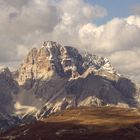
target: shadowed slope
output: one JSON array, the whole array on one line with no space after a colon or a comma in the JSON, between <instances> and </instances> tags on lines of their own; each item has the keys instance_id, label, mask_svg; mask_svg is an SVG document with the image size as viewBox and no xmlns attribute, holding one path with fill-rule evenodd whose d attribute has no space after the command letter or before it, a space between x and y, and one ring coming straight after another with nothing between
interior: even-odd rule
<instances>
[{"instance_id":1,"label":"shadowed slope","mask_svg":"<svg viewBox=\"0 0 140 140\"><path fill-rule=\"evenodd\" d=\"M11 139L18 140L28 140L32 139L37 140L74 140L78 139L83 140L107 140L111 139L116 140L135 140L140 139L140 124L139 126L140 119L140 115L136 110L132 109L127 109L111 107L101 107L93 108L83 107L82 107L74 109L70 109L56 113L51 115L46 119L36 123L24 126L21 126L17 128L2 135L1 140L8 139L13 138Z\"/></svg>"}]
</instances>

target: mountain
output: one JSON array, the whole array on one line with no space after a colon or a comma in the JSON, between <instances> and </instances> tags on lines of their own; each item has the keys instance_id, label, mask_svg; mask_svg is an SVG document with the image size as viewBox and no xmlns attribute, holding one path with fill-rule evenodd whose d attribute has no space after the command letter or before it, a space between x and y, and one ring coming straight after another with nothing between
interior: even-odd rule
<instances>
[{"instance_id":1,"label":"mountain","mask_svg":"<svg viewBox=\"0 0 140 140\"><path fill-rule=\"evenodd\" d=\"M13 125L6 125L6 128L16 125L28 123L32 123L37 120L40 120L47 117L51 114L55 112L71 108L77 108L85 106L91 107L112 106L127 108L132 107L138 108L140 103L139 93L135 84L130 80L126 78L119 74L111 64L107 58L105 58L85 52L80 52L75 48L68 46L63 46L56 42L51 41L47 41L39 48L34 48L30 51L25 59L18 69L14 72L10 72L8 68L2 69L0 72L0 98L2 118L0 121L2 123L4 119L5 124L12 122ZM0 128L4 128L1 125Z\"/></svg>"},{"instance_id":2,"label":"mountain","mask_svg":"<svg viewBox=\"0 0 140 140\"><path fill-rule=\"evenodd\" d=\"M9 113L13 111L14 107L14 100L12 99L14 95L18 93L18 83L14 80L13 79L12 75L9 69L7 68L2 68L0 71L0 104L1 110L5 110L4 111Z\"/></svg>"},{"instance_id":3,"label":"mountain","mask_svg":"<svg viewBox=\"0 0 140 140\"><path fill-rule=\"evenodd\" d=\"M95 55L87 53L81 53L75 48L68 46L63 46L55 42L51 41L47 41L38 49L34 48L29 52L26 58L23 63L18 70L16 79L18 83L21 88L21 92L24 90L25 93L31 94L38 100L37 102L41 101L44 104L41 104L36 114L36 118L39 119L47 116L52 113L57 111L62 110L73 107L86 106L93 106L112 105L124 107L135 107L139 106L138 95L139 97L135 84L130 80L120 75L112 66L108 59Z\"/></svg>"},{"instance_id":4,"label":"mountain","mask_svg":"<svg viewBox=\"0 0 140 140\"><path fill-rule=\"evenodd\" d=\"M14 114L14 103L15 105L14 96L18 93L19 87L18 88L18 83L14 80L13 79L12 75L9 69L7 68L2 68L0 71L0 131L5 131L6 129L11 127L15 125L18 121L18 116L17 118Z\"/></svg>"}]
</instances>

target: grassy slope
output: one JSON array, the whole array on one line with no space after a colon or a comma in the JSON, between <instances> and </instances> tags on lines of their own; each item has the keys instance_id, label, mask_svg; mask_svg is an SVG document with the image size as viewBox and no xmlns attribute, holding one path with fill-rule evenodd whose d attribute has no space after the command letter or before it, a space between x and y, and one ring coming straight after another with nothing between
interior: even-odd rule
<instances>
[{"instance_id":1,"label":"grassy slope","mask_svg":"<svg viewBox=\"0 0 140 140\"><path fill-rule=\"evenodd\" d=\"M1 140L6 139L6 136L7 138L8 139L13 138L17 140L32 140L30 139L37 140L91 140L140 140L140 114L136 111L132 109L127 109L111 107L92 108L84 107L80 107L82 108L70 109L53 114L46 119L40 122L36 122L35 124L32 124L15 128L15 129L4 134L1 138Z\"/></svg>"}]
</instances>

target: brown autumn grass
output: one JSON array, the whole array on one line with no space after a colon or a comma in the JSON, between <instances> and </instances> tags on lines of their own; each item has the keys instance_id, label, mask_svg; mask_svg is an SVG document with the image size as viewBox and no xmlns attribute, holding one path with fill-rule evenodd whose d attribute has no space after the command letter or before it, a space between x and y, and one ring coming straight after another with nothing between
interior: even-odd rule
<instances>
[{"instance_id":1,"label":"brown autumn grass","mask_svg":"<svg viewBox=\"0 0 140 140\"><path fill-rule=\"evenodd\" d=\"M105 125L110 125L114 127L114 124L118 126L124 124L129 124L133 123L137 121L140 121L140 114L134 109L128 109L112 107L96 107L92 108L84 107L79 107L81 108L71 109L70 109L63 111L55 113L47 118L47 119L43 121L48 122L55 122L72 121L76 121L80 124L84 124L91 125L95 124L100 126Z\"/></svg>"},{"instance_id":2,"label":"brown autumn grass","mask_svg":"<svg viewBox=\"0 0 140 140\"><path fill-rule=\"evenodd\" d=\"M35 140L140 140L140 116L139 112L134 109L128 109L112 107L96 107L92 108L88 107L79 107L81 108L76 108L70 109L52 114L48 118L41 121L42 122L37 122L33 124L23 126L16 128L11 131L7 132L1 136L1 140L7 139L26 140L34 139Z\"/></svg>"}]
</instances>

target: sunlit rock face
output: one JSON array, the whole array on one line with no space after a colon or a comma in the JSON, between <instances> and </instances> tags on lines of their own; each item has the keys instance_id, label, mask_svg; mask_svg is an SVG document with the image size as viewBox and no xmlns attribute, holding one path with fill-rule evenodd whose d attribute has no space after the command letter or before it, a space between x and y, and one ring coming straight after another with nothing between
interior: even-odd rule
<instances>
[{"instance_id":1,"label":"sunlit rock face","mask_svg":"<svg viewBox=\"0 0 140 140\"><path fill-rule=\"evenodd\" d=\"M72 107L85 106L96 106L113 105L117 106L126 107L132 106L135 107L139 105L137 89L136 90L135 84L130 81L130 80L123 77L114 69L108 59L95 55L83 52L81 53L76 49L72 47L68 46L63 46L58 43L51 41L45 41L39 49L33 48L29 53L17 72L17 77L16 79L20 86L20 90L24 90L24 93L33 94L42 104L40 108L36 114L37 119L44 117L51 113Z\"/></svg>"},{"instance_id":2,"label":"sunlit rock face","mask_svg":"<svg viewBox=\"0 0 140 140\"><path fill-rule=\"evenodd\" d=\"M37 48L32 49L27 56L27 57L24 62L21 66L19 70L18 84L23 85L27 82L28 88L33 86L35 80L38 79L48 79L54 76L67 77L71 77L75 72L75 75L81 74L83 69L82 66L83 62L82 57L78 52L77 49L70 47L66 46L64 47L57 43L56 42L48 41L49 42L44 42L41 48L39 49L35 49Z\"/></svg>"},{"instance_id":3,"label":"sunlit rock face","mask_svg":"<svg viewBox=\"0 0 140 140\"><path fill-rule=\"evenodd\" d=\"M81 75L86 71L92 71L96 72L98 71L101 75L102 71L106 71L109 74L113 74L117 76L118 76L117 72L115 70L111 65L108 59L94 55L86 53L80 54L77 49L74 48L69 46L62 46L59 44L55 42L49 41L43 43L42 47L38 49L34 48L29 52L26 58L18 71L19 76L18 76L17 80L20 86L21 85L26 85L29 89L33 86L35 81L39 79L43 79L45 80L55 76L73 78L75 78Z\"/></svg>"}]
</instances>

